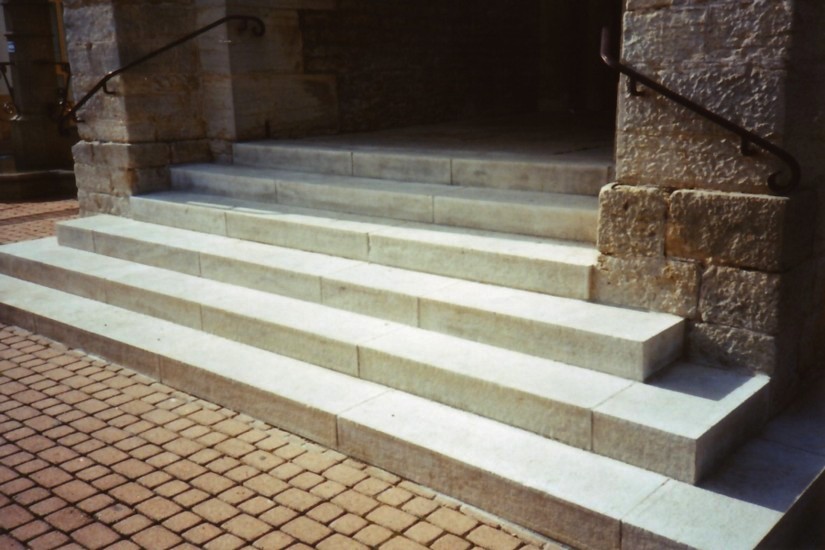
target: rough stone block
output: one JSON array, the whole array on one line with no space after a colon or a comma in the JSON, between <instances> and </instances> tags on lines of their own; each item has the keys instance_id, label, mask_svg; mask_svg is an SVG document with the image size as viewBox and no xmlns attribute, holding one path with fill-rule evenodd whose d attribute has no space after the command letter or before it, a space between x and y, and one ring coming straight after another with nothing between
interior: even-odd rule
<instances>
[{"instance_id":1,"label":"rough stone block","mask_svg":"<svg viewBox=\"0 0 825 550\"><path fill-rule=\"evenodd\" d=\"M210 150L210 141L205 140L183 141L178 141L170 143L170 160L172 164L188 163L209 161L212 157Z\"/></svg>"},{"instance_id":2,"label":"rough stone block","mask_svg":"<svg viewBox=\"0 0 825 550\"><path fill-rule=\"evenodd\" d=\"M791 267L810 255L812 251L815 203L807 193L798 194L791 198L774 196L687 190L680 190L671 194L671 205L667 231L666 251L668 256L700 260L708 264L730 265L765 271L778 271Z\"/></svg>"},{"instance_id":3,"label":"rough stone block","mask_svg":"<svg viewBox=\"0 0 825 550\"><path fill-rule=\"evenodd\" d=\"M811 310L814 293L814 262L808 262L784 274L766 273L712 265L703 273L700 300L700 316L704 322L738 327L774 335L779 333L783 327L801 326Z\"/></svg>"},{"instance_id":4,"label":"rough stone block","mask_svg":"<svg viewBox=\"0 0 825 550\"><path fill-rule=\"evenodd\" d=\"M660 256L664 254L665 244L665 233L667 210L667 191L653 187L638 187L615 185L609 185L602 188L599 197L600 209L599 213L598 244L599 250L605 254L624 256Z\"/></svg>"},{"instance_id":5,"label":"rough stone block","mask_svg":"<svg viewBox=\"0 0 825 550\"><path fill-rule=\"evenodd\" d=\"M131 168L165 166L169 161L169 146L164 143L94 143L93 148L95 162L104 164L113 168Z\"/></svg>"},{"instance_id":6,"label":"rough stone block","mask_svg":"<svg viewBox=\"0 0 825 550\"><path fill-rule=\"evenodd\" d=\"M715 366L739 368L752 372L758 372L772 376L777 372L780 359L778 337L745 329L715 325L706 323L692 323L688 332L688 355L691 360Z\"/></svg>"},{"instance_id":7,"label":"rough stone block","mask_svg":"<svg viewBox=\"0 0 825 550\"><path fill-rule=\"evenodd\" d=\"M129 217L131 210L128 197L93 192L89 192L79 189L78 192L78 197L81 213L84 215L95 213L104 213Z\"/></svg>"},{"instance_id":8,"label":"rough stone block","mask_svg":"<svg viewBox=\"0 0 825 550\"><path fill-rule=\"evenodd\" d=\"M645 257L621 258L601 256L594 271L593 299L601 303L644 308L691 318L697 316L700 277L699 266L695 263Z\"/></svg>"},{"instance_id":9,"label":"rough stone block","mask_svg":"<svg viewBox=\"0 0 825 550\"><path fill-rule=\"evenodd\" d=\"M748 271L730 267L712 266L703 272L699 306L701 319L709 323L739 327L775 335L779 328L779 316L781 275L756 271Z\"/></svg>"}]
</instances>

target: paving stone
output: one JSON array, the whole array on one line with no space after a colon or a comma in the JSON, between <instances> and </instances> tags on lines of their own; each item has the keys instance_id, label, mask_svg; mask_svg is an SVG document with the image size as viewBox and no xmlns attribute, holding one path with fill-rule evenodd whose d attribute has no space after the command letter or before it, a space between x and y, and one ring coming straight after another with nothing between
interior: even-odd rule
<instances>
[{"instance_id":1,"label":"paving stone","mask_svg":"<svg viewBox=\"0 0 825 550\"><path fill-rule=\"evenodd\" d=\"M181 507L172 501L159 496L155 496L142 502L136 506L136 509L154 521L161 522L171 516L181 511Z\"/></svg>"},{"instance_id":2,"label":"paving stone","mask_svg":"<svg viewBox=\"0 0 825 550\"><path fill-rule=\"evenodd\" d=\"M161 526L156 525L143 530L132 536L132 540L143 547L161 550L165 550L174 546L182 540L179 536L167 529Z\"/></svg>"},{"instance_id":3,"label":"paving stone","mask_svg":"<svg viewBox=\"0 0 825 550\"><path fill-rule=\"evenodd\" d=\"M253 490L266 497L271 497L289 488L289 485L278 479L267 474L261 474L244 481L243 485Z\"/></svg>"},{"instance_id":4,"label":"paving stone","mask_svg":"<svg viewBox=\"0 0 825 550\"><path fill-rule=\"evenodd\" d=\"M451 533L461 536L463 536L479 523L475 520L455 511L445 508L440 508L427 517L427 521Z\"/></svg>"},{"instance_id":5,"label":"paving stone","mask_svg":"<svg viewBox=\"0 0 825 550\"><path fill-rule=\"evenodd\" d=\"M317 505L321 499L309 493L293 487L281 492L274 497L275 501L283 505L302 513Z\"/></svg>"},{"instance_id":6,"label":"paving stone","mask_svg":"<svg viewBox=\"0 0 825 550\"><path fill-rule=\"evenodd\" d=\"M263 550L280 550L289 546L296 540L285 533L277 532L277 531L262 537L253 543L253 547Z\"/></svg>"},{"instance_id":7,"label":"paving stone","mask_svg":"<svg viewBox=\"0 0 825 550\"><path fill-rule=\"evenodd\" d=\"M70 532L91 522L92 520L89 516L80 510L72 507L66 507L52 513L45 517L46 521L58 529L65 532Z\"/></svg>"},{"instance_id":8,"label":"paving stone","mask_svg":"<svg viewBox=\"0 0 825 550\"><path fill-rule=\"evenodd\" d=\"M24 524L10 531L11 536L17 541L24 542L37 537L48 531L52 530L52 526L45 522L40 520L35 520Z\"/></svg>"},{"instance_id":9,"label":"paving stone","mask_svg":"<svg viewBox=\"0 0 825 550\"><path fill-rule=\"evenodd\" d=\"M389 529L395 532L402 532L416 522L416 517L390 506L382 505L365 516L367 520L372 521Z\"/></svg>"},{"instance_id":10,"label":"paving stone","mask_svg":"<svg viewBox=\"0 0 825 550\"><path fill-rule=\"evenodd\" d=\"M92 550L109 547L113 542L119 538L118 534L107 526L100 523L93 523L71 533L72 539L83 545L85 547Z\"/></svg>"},{"instance_id":11,"label":"paving stone","mask_svg":"<svg viewBox=\"0 0 825 550\"><path fill-rule=\"evenodd\" d=\"M397 507L412 499L414 495L404 489L397 487L392 487L381 493L376 498L378 500L388 505Z\"/></svg>"},{"instance_id":12,"label":"paving stone","mask_svg":"<svg viewBox=\"0 0 825 550\"><path fill-rule=\"evenodd\" d=\"M338 495L332 499L333 503L354 514L361 515L365 515L375 508L379 506L378 502L371 498L351 490L347 491Z\"/></svg>"},{"instance_id":13,"label":"paving stone","mask_svg":"<svg viewBox=\"0 0 825 550\"><path fill-rule=\"evenodd\" d=\"M6 506L0 509L0 528L7 530L11 530L25 524L35 518L24 508L13 503L12 505Z\"/></svg>"},{"instance_id":14,"label":"paving stone","mask_svg":"<svg viewBox=\"0 0 825 550\"><path fill-rule=\"evenodd\" d=\"M333 481L326 481L313 487L310 491L313 494L322 498L330 499L348 490L345 486Z\"/></svg>"},{"instance_id":15,"label":"paving stone","mask_svg":"<svg viewBox=\"0 0 825 550\"><path fill-rule=\"evenodd\" d=\"M220 523L238 514L238 510L234 507L218 499L212 498L193 507L192 511L208 521L215 523Z\"/></svg>"},{"instance_id":16,"label":"paving stone","mask_svg":"<svg viewBox=\"0 0 825 550\"><path fill-rule=\"evenodd\" d=\"M345 513L343 509L336 505L329 502L322 502L310 510L307 514L308 517L324 524L328 524Z\"/></svg>"},{"instance_id":17,"label":"paving stone","mask_svg":"<svg viewBox=\"0 0 825 550\"><path fill-rule=\"evenodd\" d=\"M331 530L322 524L304 516L300 516L279 528L284 532L305 543L311 545L315 544L330 534Z\"/></svg>"},{"instance_id":18,"label":"paving stone","mask_svg":"<svg viewBox=\"0 0 825 550\"><path fill-rule=\"evenodd\" d=\"M233 505L238 505L243 502L256 495L255 491L241 486L234 486L219 494L217 497L226 502Z\"/></svg>"},{"instance_id":19,"label":"paving stone","mask_svg":"<svg viewBox=\"0 0 825 550\"><path fill-rule=\"evenodd\" d=\"M279 527L290 521L299 515L298 513L291 509L283 506L278 506L260 515L259 519L263 520L274 527Z\"/></svg>"},{"instance_id":20,"label":"paving stone","mask_svg":"<svg viewBox=\"0 0 825 550\"><path fill-rule=\"evenodd\" d=\"M404 532L405 536L421 544L428 545L445 532L440 528L425 521L421 521L411 527Z\"/></svg>"},{"instance_id":21,"label":"paving stone","mask_svg":"<svg viewBox=\"0 0 825 550\"><path fill-rule=\"evenodd\" d=\"M53 492L58 496L70 503L76 503L89 497L98 492L97 489L90 485L80 480L72 480L53 489Z\"/></svg>"},{"instance_id":22,"label":"paving stone","mask_svg":"<svg viewBox=\"0 0 825 550\"><path fill-rule=\"evenodd\" d=\"M244 541L236 536L226 533L214 539L206 544L205 547L208 550L233 550L244 545Z\"/></svg>"},{"instance_id":23,"label":"paving stone","mask_svg":"<svg viewBox=\"0 0 825 550\"><path fill-rule=\"evenodd\" d=\"M163 526L175 533L181 533L199 523L203 520L199 516L189 511L183 511L163 521Z\"/></svg>"},{"instance_id":24,"label":"paving stone","mask_svg":"<svg viewBox=\"0 0 825 550\"><path fill-rule=\"evenodd\" d=\"M188 541L197 545L201 545L217 537L223 533L222 529L214 525L207 523L203 523L184 532L182 536Z\"/></svg>"},{"instance_id":25,"label":"paving stone","mask_svg":"<svg viewBox=\"0 0 825 550\"><path fill-rule=\"evenodd\" d=\"M399 536L397 536L379 547L382 550L423 550L427 548L409 539Z\"/></svg>"},{"instance_id":26,"label":"paving stone","mask_svg":"<svg viewBox=\"0 0 825 550\"><path fill-rule=\"evenodd\" d=\"M368 525L356 533L353 538L366 545L373 548L388 540L393 536L393 532L384 527L377 525Z\"/></svg>"},{"instance_id":27,"label":"paving stone","mask_svg":"<svg viewBox=\"0 0 825 550\"><path fill-rule=\"evenodd\" d=\"M482 525L472 531L467 536L468 540L484 548L491 550L513 550L521 545L521 541L499 530L494 529L486 525Z\"/></svg>"},{"instance_id":28,"label":"paving stone","mask_svg":"<svg viewBox=\"0 0 825 550\"><path fill-rule=\"evenodd\" d=\"M246 514L241 514L224 523L221 527L243 540L249 541L257 539L272 528L269 525L253 517Z\"/></svg>"}]
</instances>

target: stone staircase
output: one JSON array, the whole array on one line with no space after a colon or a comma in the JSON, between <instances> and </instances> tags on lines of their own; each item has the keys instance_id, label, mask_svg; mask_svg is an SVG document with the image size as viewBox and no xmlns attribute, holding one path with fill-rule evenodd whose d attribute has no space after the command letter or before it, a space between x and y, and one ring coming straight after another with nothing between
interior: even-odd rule
<instances>
[{"instance_id":1,"label":"stone staircase","mask_svg":"<svg viewBox=\"0 0 825 550\"><path fill-rule=\"evenodd\" d=\"M131 198L132 219L100 215L60 224L57 238L0 247L0 316L5 320L105 356L191 392L255 416L435 488L576 547L603 548L675 547L744 548L781 541L803 510L804 475L820 480L816 460L779 468L771 475L795 479L796 497L779 505L744 496L737 486L766 472L749 466L765 441L740 446L762 428L767 410L769 380L693 365L681 359L685 322L670 315L607 306L589 302L598 204L595 195L608 178L610 165L581 159L557 162L515 155L483 156L294 142L261 142L235 145L235 166L193 165L172 168L173 190Z\"/></svg>"}]
</instances>

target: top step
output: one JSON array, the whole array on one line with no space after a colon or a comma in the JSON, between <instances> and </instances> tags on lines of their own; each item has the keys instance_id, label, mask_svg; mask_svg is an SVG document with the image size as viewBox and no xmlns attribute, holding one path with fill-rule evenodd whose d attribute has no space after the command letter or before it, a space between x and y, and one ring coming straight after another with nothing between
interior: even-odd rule
<instances>
[{"instance_id":1,"label":"top step","mask_svg":"<svg viewBox=\"0 0 825 550\"><path fill-rule=\"evenodd\" d=\"M367 145L343 142L267 140L234 144L234 160L236 164L255 167L414 182L597 196L600 188L610 181L613 171L612 161L604 155L572 152L564 155L547 155L458 151L447 149L434 149Z\"/></svg>"}]
</instances>

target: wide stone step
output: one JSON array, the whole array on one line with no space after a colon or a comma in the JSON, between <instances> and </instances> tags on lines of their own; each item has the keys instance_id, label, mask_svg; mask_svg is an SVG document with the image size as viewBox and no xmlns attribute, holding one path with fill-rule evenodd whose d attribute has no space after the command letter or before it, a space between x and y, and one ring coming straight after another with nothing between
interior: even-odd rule
<instances>
[{"instance_id":1,"label":"wide stone step","mask_svg":"<svg viewBox=\"0 0 825 550\"><path fill-rule=\"evenodd\" d=\"M598 212L598 198L588 196L451 186L421 183L410 183L368 178L208 164L173 167L171 173L173 187L179 190L274 202L282 204L358 214L382 216L395 219L569 240L595 242Z\"/></svg>"},{"instance_id":2,"label":"wide stone step","mask_svg":"<svg viewBox=\"0 0 825 550\"><path fill-rule=\"evenodd\" d=\"M765 405L767 380L763 377L753 378L682 364L666 371L653 385L638 384L617 377L453 337L317 305L98 255L57 246L53 239L4 246L0 251L0 267L5 273L45 286L56 286L68 292L169 321L419 395L608 456L694 483L760 422Z\"/></svg>"},{"instance_id":3,"label":"wide stone step","mask_svg":"<svg viewBox=\"0 0 825 550\"><path fill-rule=\"evenodd\" d=\"M452 152L441 149L417 151L408 147L401 148L310 143L297 141L266 140L234 144L234 163L247 166L360 177L529 191L597 196L600 188L609 182L612 174L612 163L608 160L595 160L587 155L568 155L564 159L548 157L538 158L534 155Z\"/></svg>"},{"instance_id":4,"label":"wide stone step","mask_svg":"<svg viewBox=\"0 0 825 550\"><path fill-rule=\"evenodd\" d=\"M705 489L559 443L513 427L388 388L134 312L0 275L0 318L128 366L168 384L294 432L424 484L574 546L584 548L680 547L742 549L787 542L777 537L787 533L786 518L793 518L808 500L806 491L821 477L821 463L787 456L788 451L763 440L748 446L726 463L721 476L708 478ZM753 466L767 454L772 460Z\"/></svg>"},{"instance_id":5,"label":"wide stone step","mask_svg":"<svg viewBox=\"0 0 825 550\"><path fill-rule=\"evenodd\" d=\"M319 254L161 226L110 216L97 216L64 223L58 229L60 243L81 249L323 304L581 366L640 381L680 356L685 322L676 316L635 311L485 284L462 281L456 279Z\"/></svg>"},{"instance_id":6,"label":"wide stone step","mask_svg":"<svg viewBox=\"0 0 825 550\"><path fill-rule=\"evenodd\" d=\"M599 254L592 246L564 241L355 215L222 197L213 195L175 192L165 192L133 197L130 202L133 217L142 221L280 246L321 253L379 264L567 297L585 299L590 298L591 274Z\"/></svg>"}]
</instances>

